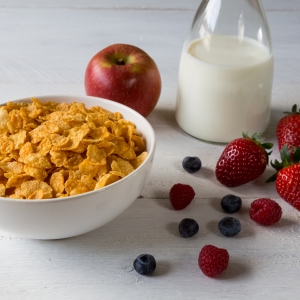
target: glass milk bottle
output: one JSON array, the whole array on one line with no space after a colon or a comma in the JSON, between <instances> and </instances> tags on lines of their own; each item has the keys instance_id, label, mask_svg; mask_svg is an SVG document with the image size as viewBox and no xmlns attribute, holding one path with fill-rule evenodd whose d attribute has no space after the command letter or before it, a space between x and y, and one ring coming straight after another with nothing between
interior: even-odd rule
<instances>
[{"instance_id":1,"label":"glass milk bottle","mask_svg":"<svg viewBox=\"0 0 300 300\"><path fill-rule=\"evenodd\" d=\"M262 4L260 0L202 0L194 18L191 29L182 49L179 71L176 111L176 119L180 127L186 132L194 137L208 141L226 143L241 136L243 131L250 135L257 132L263 133L268 126L270 118L270 110L273 75L273 62L272 43L267 21Z\"/></svg>"}]
</instances>

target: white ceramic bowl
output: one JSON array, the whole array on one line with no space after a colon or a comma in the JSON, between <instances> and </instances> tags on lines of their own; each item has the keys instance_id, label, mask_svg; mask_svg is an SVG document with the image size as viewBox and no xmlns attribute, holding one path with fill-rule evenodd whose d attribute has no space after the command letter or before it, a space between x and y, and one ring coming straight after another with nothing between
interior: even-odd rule
<instances>
[{"instance_id":1,"label":"white ceramic bowl","mask_svg":"<svg viewBox=\"0 0 300 300\"><path fill-rule=\"evenodd\" d=\"M42 200L19 200L0 197L0 229L14 235L26 238L41 239L57 239L66 238L86 233L98 228L112 220L128 208L136 199L144 186L151 169L156 145L155 136L153 129L146 119L132 109L118 103L104 99L86 96L34 96L42 101L50 101L71 103L72 102L83 102L88 107L97 105L113 112L117 111L121 113L125 119L129 120L135 124L139 133L143 136L146 141L148 156L146 160L133 172L124 178L112 184L101 189L78 195L64 198L58 198ZM29 98L25 98L14 101L29 101Z\"/></svg>"}]
</instances>

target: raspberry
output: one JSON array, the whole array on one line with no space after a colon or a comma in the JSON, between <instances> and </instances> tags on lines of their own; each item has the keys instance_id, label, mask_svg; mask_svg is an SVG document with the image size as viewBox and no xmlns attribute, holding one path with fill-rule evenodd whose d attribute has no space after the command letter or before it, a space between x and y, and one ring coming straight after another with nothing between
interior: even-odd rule
<instances>
[{"instance_id":1,"label":"raspberry","mask_svg":"<svg viewBox=\"0 0 300 300\"><path fill-rule=\"evenodd\" d=\"M278 222L280 219L282 214L282 210L278 203L275 202L275 201L268 198L261 198L252 202L251 205L249 212L249 215L252 220L262 225L267 226L271 225Z\"/></svg>"},{"instance_id":2,"label":"raspberry","mask_svg":"<svg viewBox=\"0 0 300 300\"><path fill-rule=\"evenodd\" d=\"M225 249L219 248L212 245L205 245L200 252L198 260L198 264L200 268L205 275L209 277L214 277L220 274L225 270L227 269L229 261L229 255L227 250Z\"/></svg>"},{"instance_id":3,"label":"raspberry","mask_svg":"<svg viewBox=\"0 0 300 300\"><path fill-rule=\"evenodd\" d=\"M182 184L178 183L179 184L174 184L169 193L170 200L172 205L175 210L181 210L185 208L190 204L193 199L195 195L195 193L193 189L190 185Z\"/></svg>"}]
</instances>

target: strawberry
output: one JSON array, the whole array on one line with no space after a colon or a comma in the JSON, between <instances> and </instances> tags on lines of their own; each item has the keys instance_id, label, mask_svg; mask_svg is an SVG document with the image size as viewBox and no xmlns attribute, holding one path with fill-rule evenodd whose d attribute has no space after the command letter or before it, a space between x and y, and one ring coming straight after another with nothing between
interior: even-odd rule
<instances>
[{"instance_id":1,"label":"strawberry","mask_svg":"<svg viewBox=\"0 0 300 300\"><path fill-rule=\"evenodd\" d=\"M277 123L276 133L278 141L278 145L280 152L285 144L287 146L289 150L289 151L294 152L294 148L298 148L300 145L300 108L298 112L296 103L292 108L292 112L284 112L289 115L287 115L279 120L278 125Z\"/></svg>"},{"instance_id":2,"label":"strawberry","mask_svg":"<svg viewBox=\"0 0 300 300\"><path fill-rule=\"evenodd\" d=\"M243 137L233 140L226 146L217 163L215 172L217 180L224 185L230 187L235 187L249 182L259 177L265 170L268 163L268 159L271 152L267 152L266 149L271 149L274 145L271 143L262 143L263 139L259 138L259 134L257 133L250 138L247 134L243 133Z\"/></svg>"},{"instance_id":3,"label":"strawberry","mask_svg":"<svg viewBox=\"0 0 300 300\"><path fill-rule=\"evenodd\" d=\"M300 210L300 148L299 146L292 156L290 152L287 145L284 145L280 153L282 162L275 160L274 163L271 160L271 165L277 172L265 182L270 182L275 181L277 193L278 193L280 197L289 203L297 209Z\"/></svg>"}]
</instances>

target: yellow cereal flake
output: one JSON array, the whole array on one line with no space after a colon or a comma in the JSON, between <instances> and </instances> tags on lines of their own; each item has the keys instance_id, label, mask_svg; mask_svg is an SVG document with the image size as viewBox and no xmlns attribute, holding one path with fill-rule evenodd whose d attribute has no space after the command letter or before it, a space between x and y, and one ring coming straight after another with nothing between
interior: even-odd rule
<instances>
[{"instance_id":1,"label":"yellow cereal flake","mask_svg":"<svg viewBox=\"0 0 300 300\"><path fill-rule=\"evenodd\" d=\"M87 188L81 180L76 180L68 179L65 184L65 188L66 192L70 195L71 194L73 190L75 190L80 191L78 190L84 191L85 189L85 192L89 190Z\"/></svg>"},{"instance_id":2,"label":"yellow cereal flake","mask_svg":"<svg viewBox=\"0 0 300 300\"><path fill-rule=\"evenodd\" d=\"M20 150L21 148L25 143L27 135L27 131L22 129L16 133L11 135L10 138L12 141L14 146L14 150Z\"/></svg>"},{"instance_id":3,"label":"yellow cereal flake","mask_svg":"<svg viewBox=\"0 0 300 300\"><path fill-rule=\"evenodd\" d=\"M11 153L14 149L14 144L12 140L8 139L6 140L2 140L0 146L0 151L2 154L6 154L6 155Z\"/></svg>"},{"instance_id":4,"label":"yellow cereal flake","mask_svg":"<svg viewBox=\"0 0 300 300\"><path fill-rule=\"evenodd\" d=\"M122 177L122 178L126 176L132 172L134 171L134 169L132 165L127 161L122 159L118 159L117 161L112 161L111 165L111 169L113 169L109 172L112 174Z\"/></svg>"},{"instance_id":5,"label":"yellow cereal flake","mask_svg":"<svg viewBox=\"0 0 300 300\"><path fill-rule=\"evenodd\" d=\"M48 122L44 122L43 127L43 128L46 132L51 134L54 133L58 133L60 132L60 128L59 127L55 122L51 121L46 121Z\"/></svg>"},{"instance_id":6,"label":"yellow cereal flake","mask_svg":"<svg viewBox=\"0 0 300 300\"><path fill-rule=\"evenodd\" d=\"M13 134L13 133L18 131L22 129L23 127L23 119L21 115L19 110L14 109L9 112L8 120L9 119L7 124L9 128L10 133Z\"/></svg>"},{"instance_id":7,"label":"yellow cereal flake","mask_svg":"<svg viewBox=\"0 0 300 300\"><path fill-rule=\"evenodd\" d=\"M21 195L25 197L27 199L34 193L38 190L41 190L43 193L43 199L50 198L54 197L53 196L53 191L51 187L45 182L40 180L30 180L23 182L21 185Z\"/></svg>"},{"instance_id":8,"label":"yellow cereal flake","mask_svg":"<svg viewBox=\"0 0 300 300\"><path fill-rule=\"evenodd\" d=\"M105 165L106 163L106 153L104 149L99 149L97 146L93 145L89 145L87 148L87 154L86 152L87 158L92 164L99 165Z\"/></svg>"},{"instance_id":9,"label":"yellow cereal flake","mask_svg":"<svg viewBox=\"0 0 300 300\"><path fill-rule=\"evenodd\" d=\"M50 180L50 185L54 192L58 194L62 194L64 190L64 176L62 172L56 172L52 174Z\"/></svg>"},{"instance_id":10,"label":"yellow cereal flake","mask_svg":"<svg viewBox=\"0 0 300 300\"><path fill-rule=\"evenodd\" d=\"M45 169L49 169L52 167L51 163L48 158L43 155L40 153L29 153L24 159L24 163L25 163L33 167Z\"/></svg>"},{"instance_id":11,"label":"yellow cereal flake","mask_svg":"<svg viewBox=\"0 0 300 300\"><path fill-rule=\"evenodd\" d=\"M108 174L110 169L108 167L106 163L105 165L103 165L99 166L97 173L95 176L95 180L97 181L101 180L99 179L106 174Z\"/></svg>"},{"instance_id":12,"label":"yellow cereal flake","mask_svg":"<svg viewBox=\"0 0 300 300\"><path fill-rule=\"evenodd\" d=\"M9 102L5 105L0 107L0 197L34 200L38 199L59 198L81 194L101 188L117 181L131 173L143 163L147 157L146 147L143 137L138 134L135 125L130 120L125 120L119 112L110 112L98 106L88 108L82 103L75 102L68 104L49 101L44 103L33 97L30 102Z\"/></svg>"},{"instance_id":13,"label":"yellow cereal flake","mask_svg":"<svg viewBox=\"0 0 300 300\"><path fill-rule=\"evenodd\" d=\"M114 154L116 154L123 158L124 159L130 160L135 158L136 156L136 155L133 148L130 147L127 143L122 141L115 140L111 142L114 144Z\"/></svg>"},{"instance_id":14,"label":"yellow cereal flake","mask_svg":"<svg viewBox=\"0 0 300 300\"><path fill-rule=\"evenodd\" d=\"M44 156L45 156L49 153L52 148L52 144L49 138L48 139L47 137L42 140L37 148L37 151Z\"/></svg>"},{"instance_id":15,"label":"yellow cereal flake","mask_svg":"<svg viewBox=\"0 0 300 300\"><path fill-rule=\"evenodd\" d=\"M87 175L82 175L80 180L81 180L82 183L86 186L89 191L90 191L94 190L97 183L98 182L91 177L93 176Z\"/></svg>"},{"instance_id":16,"label":"yellow cereal flake","mask_svg":"<svg viewBox=\"0 0 300 300\"><path fill-rule=\"evenodd\" d=\"M31 195L29 195L27 199L32 199L30 200L38 199L42 199L44 198L44 194L43 190L36 190L38 191L34 191Z\"/></svg>"},{"instance_id":17,"label":"yellow cereal flake","mask_svg":"<svg viewBox=\"0 0 300 300\"><path fill-rule=\"evenodd\" d=\"M59 150L50 150L50 157L52 164L53 164L58 167L62 167L65 162L66 162L68 158L66 152Z\"/></svg>"},{"instance_id":18,"label":"yellow cereal flake","mask_svg":"<svg viewBox=\"0 0 300 300\"><path fill-rule=\"evenodd\" d=\"M29 142L25 143L21 148L19 154L19 159L17 159L21 162L24 162L24 160L28 154L33 153L34 151L32 144Z\"/></svg>"},{"instance_id":19,"label":"yellow cereal flake","mask_svg":"<svg viewBox=\"0 0 300 300\"><path fill-rule=\"evenodd\" d=\"M4 171L10 173L17 174L21 174L24 170L24 164L16 161L12 161L10 162L0 163L0 168Z\"/></svg>"},{"instance_id":20,"label":"yellow cereal flake","mask_svg":"<svg viewBox=\"0 0 300 300\"><path fill-rule=\"evenodd\" d=\"M25 165L24 168L24 172L28 175L36 179L40 180L44 180L48 175L48 174L45 169L34 167L33 167L29 165Z\"/></svg>"},{"instance_id":21,"label":"yellow cereal flake","mask_svg":"<svg viewBox=\"0 0 300 300\"><path fill-rule=\"evenodd\" d=\"M3 132L7 132L8 130L8 128L7 124L9 120L8 113L8 112L4 107L0 107L0 131Z\"/></svg>"},{"instance_id":22,"label":"yellow cereal flake","mask_svg":"<svg viewBox=\"0 0 300 300\"><path fill-rule=\"evenodd\" d=\"M148 153L146 152L142 152L141 154L134 159L130 161L131 165L135 168L133 169L136 169L145 161L148 156Z\"/></svg>"},{"instance_id":23,"label":"yellow cereal flake","mask_svg":"<svg viewBox=\"0 0 300 300\"><path fill-rule=\"evenodd\" d=\"M63 165L66 169L73 170L78 170L79 168L79 164L85 159L79 154L75 153L74 156L73 156L64 162Z\"/></svg>"},{"instance_id":24,"label":"yellow cereal flake","mask_svg":"<svg viewBox=\"0 0 300 300\"><path fill-rule=\"evenodd\" d=\"M21 185L23 183L27 181L31 178L29 175L25 174L16 175L11 173L7 173L3 175L8 179L6 183L6 188L17 187Z\"/></svg>"},{"instance_id":25,"label":"yellow cereal flake","mask_svg":"<svg viewBox=\"0 0 300 300\"><path fill-rule=\"evenodd\" d=\"M0 184L0 196L2 197L6 196L5 195L6 188L4 184Z\"/></svg>"},{"instance_id":26,"label":"yellow cereal flake","mask_svg":"<svg viewBox=\"0 0 300 300\"><path fill-rule=\"evenodd\" d=\"M95 189L98 189L108 185L117 181L121 178L120 177L116 175L112 174L105 174L97 183L95 187Z\"/></svg>"}]
</instances>

